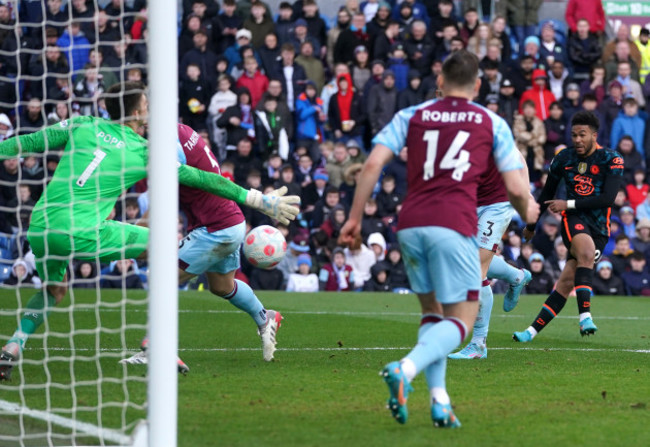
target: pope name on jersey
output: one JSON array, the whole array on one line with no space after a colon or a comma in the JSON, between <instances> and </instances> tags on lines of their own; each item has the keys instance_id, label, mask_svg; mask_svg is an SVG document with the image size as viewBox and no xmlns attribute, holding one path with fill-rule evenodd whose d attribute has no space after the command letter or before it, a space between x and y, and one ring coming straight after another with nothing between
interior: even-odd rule
<instances>
[{"instance_id":1,"label":"pope name on jersey","mask_svg":"<svg viewBox=\"0 0 650 447\"><path fill-rule=\"evenodd\" d=\"M577 215L595 231L604 236L609 236L609 223L611 211L611 207L604 207L590 208L584 199L602 195L606 180L610 175L622 180L624 164L622 156L615 151L602 148L596 150L588 157L582 158L573 150L563 150L552 160L547 181L549 191L555 191L560 181L564 178L567 188L567 200L581 200L581 207L577 209L565 210L566 216Z\"/></svg>"}]
</instances>

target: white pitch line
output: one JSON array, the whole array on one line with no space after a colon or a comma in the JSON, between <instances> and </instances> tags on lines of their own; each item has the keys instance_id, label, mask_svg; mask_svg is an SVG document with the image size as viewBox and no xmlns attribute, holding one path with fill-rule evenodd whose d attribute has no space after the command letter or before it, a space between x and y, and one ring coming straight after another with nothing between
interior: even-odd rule
<instances>
[{"instance_id":1,"label":"white pitch line","mask_svg":"<svg viewBox=\"0 0 650 447\"><path fill-rule=\"evenodd\" d=\"M489 350L506 351L515 351L519 350L534 351L565 351L588 352L614 352L635 353L650 354L650 349L583 348L551 348L541 347L537 348L529 347L490 347ZM340 351L383 351L406 350L411 350L413 346L397 347L386 347L377 346L373 347L313 347L291 348L277 348L277 351L294 352L317 352ZM258 351L261 348L253 348L241 347L239 348L181 348L178 352L235 352ZM113 348L102 348L102 352L124 352L136 351L137 349L128 350ZM47 350L54 351L71 351L73 349L57 347L51 347ZM87 352L91 351L96 352L95 348L76 348L75 351ZM39 350L43 348L33 348Z\"/></svg>"},{"instance_id":2,"label":"white pitch line","mask_svg":"<svg viewBox=\"0 0 650 447\"><path fill-rule=\"evenodd\" d=\"M31 409L17 404L0 399L0 409L18 415L23 414L23 415L51 423L66 428L73 430L77 433L79 433L119 444L120 445L131 445L132 438L117 431L99 427L92 424L78 421L43 411Z\"/></svg>"}]
</instances>

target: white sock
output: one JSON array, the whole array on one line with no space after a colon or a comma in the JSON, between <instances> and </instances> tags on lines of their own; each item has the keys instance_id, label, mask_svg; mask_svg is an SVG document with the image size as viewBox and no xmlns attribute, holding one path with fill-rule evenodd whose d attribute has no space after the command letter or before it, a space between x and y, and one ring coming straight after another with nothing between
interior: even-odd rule
<instances>
[{"instance_id":1,"label":"white sock","mask_svg":"<svg viewBox=\"0 0 650 447\"><path fill-rule=\"evenodd\" d=\"M518 271L516 280L515 285L519 284L524 278L524 271L521 269L518 270Z\"/></svg>"},{"instance_id":2,"label":"white sock","mask_svg":"<svg viewBox=\"0 0 650 447\"><path fill-rule=\"evenodd\" d=\"M591 318L591 313L589 312L586 312L579 314L579 321L581 322L587 318Z\"/></svg>"},{"instance_id":3,"label":"white sock","mask_svg":"<svg viewBox=\"0 0 650 447\"><path fill-rule=\"evenodd\" d=\"M527 331L532 335L530 336L535 337L537 334L538 333L536 329L535 329L531 326L530 326L525 330Z\"/></svg>"},{"instance_id":4,"label":"white sock","mask_svg":"<svg viewBox=\"0 0 650 447\"><path fill-rule=\"evenodd\" d=\"M402 369L402 370L406 377L410 384L413 380L417 374L416 366L415 365L413 361L407 358L403 358L400 362Z\"/></svg>"},{"instance_id":5,"label":"white sock","mask_svg":"<svg viewBox=\"0 0 650 447\"><path fill-rule=\"evenodd\" d=\"M450 404L450 399L448 394L445 388L439 387L435 387L430 390L432 401L439 403L443 405Z\"/></svg>"}]
</instances>

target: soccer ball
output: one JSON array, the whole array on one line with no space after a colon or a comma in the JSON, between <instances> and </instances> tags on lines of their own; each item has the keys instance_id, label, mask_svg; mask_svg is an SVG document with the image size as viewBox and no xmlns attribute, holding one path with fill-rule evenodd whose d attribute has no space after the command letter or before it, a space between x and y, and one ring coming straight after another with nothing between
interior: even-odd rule
<instances>
[{"instance_id":1,"label":"soccer ball","mask_svg":"<svg viewBox=\"0 0 650 447\"><path fill-rule=\"evenodd\" d=\"M269 269L277 265L285 256L287 249L287 244L283 235L277 228L267 225L263 225L252 229L246 236L243 247L243 252L245 257L253 266L264 269Z\"/></svg>"}]
</instances>

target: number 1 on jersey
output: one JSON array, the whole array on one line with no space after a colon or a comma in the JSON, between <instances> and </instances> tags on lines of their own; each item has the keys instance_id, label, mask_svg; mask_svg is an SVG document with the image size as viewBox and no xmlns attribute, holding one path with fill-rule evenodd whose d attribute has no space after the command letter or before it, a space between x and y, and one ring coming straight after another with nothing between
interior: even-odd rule
<instances>
[{"instance_id":1,"label":"number 1 on jersey","mask_svg":"<svg viewBox=\"0 0 650 447\"><path fill-rule=\"evenodd\" d=\"M79 187L83 187L88 179L97 168L106 155L107 153L97 148L93 153L95 156L91 162L86 168L76 182Z\"/></svg>"},{"instance_id":2,"label":"number 1 on jersey","mask_svg":"<svg viewBox=\"0 0 650 447\"><path fill-rule=\"evenodd\" d=\"M439 169L453 169L452 178L457 181L462 181L463 174L468 171L471 165L469 162L469 151L462 149L469 137L469 132L463 131L459 131L455 137L440 163ZM437 153L440 130L429 130L424 133L423 138L427 143L427 154L424 166L424 172L423 177L425 181L429 180L435 176L435 162Z\"/></svg>"}]
</instances>

